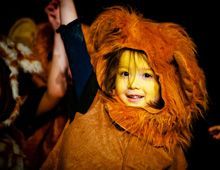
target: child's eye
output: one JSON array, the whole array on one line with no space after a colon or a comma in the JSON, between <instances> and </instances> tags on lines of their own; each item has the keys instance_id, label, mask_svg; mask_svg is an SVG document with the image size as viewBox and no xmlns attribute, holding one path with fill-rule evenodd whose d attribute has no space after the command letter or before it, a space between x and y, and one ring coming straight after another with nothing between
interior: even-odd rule
<instances>
[{"instance_id":1,"label":"child's eye","mask_svg":"<svg viewBox=\"0 0 220 170\"><path fill-rule=\"evenodd\" d=\"M152 77L152 75L148 73L144 73L143 77L144 75L144 78L146 78Z\"/></svg>"},{"instance_id":2,"label":"child's eye","mask_svg":"<svg viewBox=\"0 0 220 170\"><path fill-rule=\"evenodd\" d=\"M124 77L130 76L129 75L129 73L125 71L123 73L122 71L120 75Z\"/></svg>"}]
</instances>

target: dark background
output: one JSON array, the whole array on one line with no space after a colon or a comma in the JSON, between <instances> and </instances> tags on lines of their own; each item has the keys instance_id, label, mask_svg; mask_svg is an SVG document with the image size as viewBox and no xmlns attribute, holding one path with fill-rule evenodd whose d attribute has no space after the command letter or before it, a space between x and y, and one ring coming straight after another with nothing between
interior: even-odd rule
<instances>
[{"instance_id":1,"label":"dark background","mask_svg":"<svg viewBox=\"0 0 220 170\"><path fill-rule=\"evenodd\" d=\"M193 128L194 130L194 137L192 142L192 146L187 153L187 157L189 161L189 169L220 169L220 156L219 158L220 150L220 141L216 141L211 138L207 132L208 127L215 124L220 124L220 111L218 106L220 106L219 97L220 82L219 84L220 73L218 69L220 65L218 61L220 45L219 41L220 39L220 27L218 22L220 21L219 12L217 2L208 1L204 2L188 2L183 0L175 1L165 1L167 2L156 0L79 0L75 0L78 14L83 21L87 23L91 23L97 14L104 9L104 7L123 4L124 5L129 5L143 13L145 17L158 21L164 21L175 22L183 26L195 42L197 44L198 58L200 66L204 69L207 80L207 86L210 99L209 110L205 118L197 122ZM43 7L47 2L47 0L6 0L0 7L0 34L6 35L14 22L21 17L31 17L38 23L47 20L45 13L44 15Z\"/></svg>"}]
</instances>

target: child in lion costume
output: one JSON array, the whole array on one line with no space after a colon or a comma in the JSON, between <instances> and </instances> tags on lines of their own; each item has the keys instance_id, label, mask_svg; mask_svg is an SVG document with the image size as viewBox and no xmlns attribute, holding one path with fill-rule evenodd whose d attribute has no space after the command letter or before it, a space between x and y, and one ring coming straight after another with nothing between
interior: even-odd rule
<instances>
[{"instance_id":1,"label":"child in lion costume","mask_svg":"<svg viewBox=\"0 0 220 170\"><path fill-rule=\"evenodd\" d=\"M79 112L71 124L67 124L63 133L55 147L43 165L42 169L126 169L187 169L187 164L184 154L184 150L189 146L191 137L191 126L194 119L201 116L207 105L207 94L204 74L197 61L196 56L195 46L191 39L181 26L173 23L158 23L144 18L132 10L117 6L108 9L99 15L87 30L83 30L88 50L98 83L100 87L92 104L87 113L82 116ZM73 21L74 23L67 25L67 27L79 27L79 22ZM73 34L79 35L81 32L76 29L68 29L76 31Z\"/></svg>"}]
</instances>

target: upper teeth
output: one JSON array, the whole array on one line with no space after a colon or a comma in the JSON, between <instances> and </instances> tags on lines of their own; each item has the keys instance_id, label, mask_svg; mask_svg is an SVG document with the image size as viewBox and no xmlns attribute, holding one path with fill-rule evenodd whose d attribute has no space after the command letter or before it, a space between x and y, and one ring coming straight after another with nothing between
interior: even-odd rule
<instances>
[{"instance_id":1,"label":"upper teeth","mask_svg":"<svg viewBox=\"0 0 220 170\"><path fill-rule=\"evenodd\" d=\"M137 95L128 95L129 98L135 98L133 99L141 98L143 96Z\"/></svg>"}]
</instances>

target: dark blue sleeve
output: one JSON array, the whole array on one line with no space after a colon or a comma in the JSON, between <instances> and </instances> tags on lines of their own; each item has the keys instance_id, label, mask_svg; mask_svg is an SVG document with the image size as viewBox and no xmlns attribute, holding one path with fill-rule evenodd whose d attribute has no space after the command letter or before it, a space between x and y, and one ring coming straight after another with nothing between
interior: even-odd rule
<instances>
[{"instance_id":1,"label":"dark blue sleeve","mask_svg":"<svg viewBox=\"0 0 220 170\"><path fill-rule=\"evenodd\" d=\"M60 33L63 40L68 59L73 79L73 82L75 86L76 92L77 97L80 98L89 79L93 71L93 70L92 66L90 62L90 57L87 51L87 50L84 38L79 20L78 19L73 21L67 25L66 26L62 25L61 26L59 30Z\"/></svg>"},{"instance_id":2,"label":"dark blue sleeve","mask_svg":"<svg viewBox=\"0 0 220 170\"><path fill-rule=\"evenodd\" d=\"M90 57L87 50L83 34L79 20L78 19L73 21L67 25L61 25L61 27L57 30L59 31L63 40L68 59L73 79L73 85L77 99L78 106L76 111L78 111L82 113L86 113L86 112L90 106L93 101L94 98L99 87L97 81L96 76L93 70L93 68L90 62Z\"/></svg>"}]
</instances>

